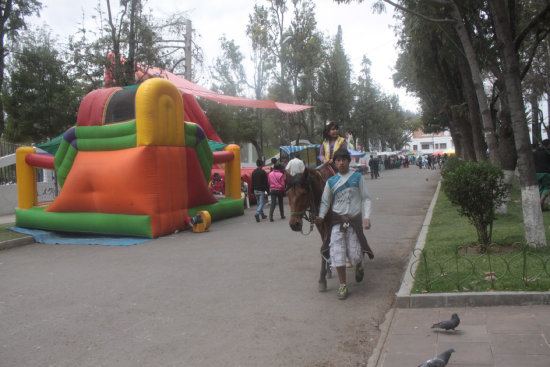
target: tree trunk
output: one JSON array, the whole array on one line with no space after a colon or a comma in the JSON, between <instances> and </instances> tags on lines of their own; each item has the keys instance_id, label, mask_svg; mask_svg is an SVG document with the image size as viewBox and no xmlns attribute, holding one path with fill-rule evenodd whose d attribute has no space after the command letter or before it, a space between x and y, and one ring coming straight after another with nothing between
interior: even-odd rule
<instances>
[{"instance_id":1,"label":"tree trunk","mask_svg":"<svg viewBox=\"0 0 550 367\"><path fill-rule=\"evenodd\" d=\"M498 149L494 128L486 95L484 89L477 57L468 34L465 27L458 6L454 0L450 2L450 15L455 22L454 27L460 40L471 71L473 83L482 118L485 138L489 149L489 157L494 164L499 164Z\"/></svg>"},{"instance_id":2,"label":"tree trunk","mask_svg":"<svg viewBox=\"0 0 550 367\"><path fill-rule=\"evenodd\" d=\"M497 136L499 140L499 154L501 161L501 167L504 173L503 184L511 184L513 180L517 161L517 153L515 148L515 144L508 103L507 103L505 95L501 95L499 99L500 103L500 111L496 112L492 111L495 121L497 121ZM504 201L495 211L499 214L508 214L507 205L511 198L509 192Z\"/></svg>"},{"instance_id":3,"label":"tree trunk","mask_svg":"<svg viewBox=\"0 0 550 367\"><path fill-rule=\"evenodd\" d=\"M500 109L497 116L499 128L498 130L499 146L499 152L501 160L501 166L504 171L515 171L517 163L517 154L515 144L514 133L510 113L510 108L505 95L500 96Z\"/></svg>"},{"instance_id":4,"label":"tree trunk","mask_svg":"<svg viewBox=\"0 0 550 367\"><path fill-rule=\"evenodd\" d=\"M475 152L473 143L472 128L468 120L464 118L464 114L462 110L458 105L453 108L451 107L449 128L454 142L456 137L459 142L461 147L459 156L467 160L476 160ZM459 144L455 144L455 152L456 150L456 145Z\"/></svg>"},{"instance_id":5,"label":"tree trunk","mask_svg":"<svg viewBox=\"0 0 550 367\"><path fill-rule=\"evenodd\" d=\"M136 50L137 46L136 39L136 26L137 8L137 4L138 0L131 0L130 5L130 11L129 15L130 27L128 37L128 56L125 64L124 71L124 86L135 84L135 77L134 70Z\"/></svg>"},{"instance_id":6,"label":"tree trunk","mask_svg":"<svg viewBox=\"0 0 550 367\"><path fill-rule=\"evenodd\" d=\"M455 148L455 152L456 156L465 159L464 146L464 140L461 133L458 130L454 125L455 124L451 124L449 125L449 129Z\"/></svg>"},{"instance_id":7,"label":"tree trunk","mask_svg":"<svg viewBox=\"0 0 550 367\"><path fill-rule=\"evenodd\" d=\"M258 158L259 159L263 159L262 157L262 153L259 145L257 140L253 139L251 139L250 142L254 147L256 151Z\"/></svg>"},{"instance_id":8,"label":"tree trunk","mask_svg":"<svg viewBox=\"0 0 550 367\"><path fill-rule=\"evenodd\" d=\"M511 184L513 180L517 162L517 155L514 138L509 109L508 105L504 96L501 96L500 111L498 120L500 128L498 129L499 147L499 153L501 160L501 167L504 172L503 184ZM500 214L505 214L508 212L507 208L507 204L510 200L510 195L507 195L502 205L495 210Z\"/></svg>"},{"instance_id":9,"label":"tree trunk","mask_svg":"<svg viewBox=\"0 0 550 367\"><path fill-rule=\"evenodd\" d=\"M515 49L508 18L504 2L497 0L489 0L496 35L500 50L500 54L504 70L505 93L510 109L510 113L514 134L516 150L518 155L518 165L522 198L523 215L526 241L530 246L547 246L544 226L541 209L537 182L529 135L523 102L519 68L519 58Z\"/></svg>"},{"instance_id":10,"label":"tree trunk","mask_svg":"<svg viewBox=\"0 0 550 367\"><path fill-rule=\"evenodd\" d=\"M462 81L464 97L468 105L468 115L472 132L473 145L475 152L476 161L483 161L487 159L487 145L484 139L479 106L476 96L476 92L472 80L472 76L465 59L459 56L457 61Z\"/></svg>"}]
</instances>

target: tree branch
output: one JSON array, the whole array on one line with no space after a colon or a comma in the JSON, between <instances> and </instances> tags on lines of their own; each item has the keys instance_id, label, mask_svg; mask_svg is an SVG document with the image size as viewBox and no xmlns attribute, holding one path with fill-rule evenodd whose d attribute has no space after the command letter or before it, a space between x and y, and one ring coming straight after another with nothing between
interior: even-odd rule
<instances>
[{"instance_id":1,"label":"tree branch","mask_svg":"<svg viewBox=\"0 0 550 367\"><path fill-rule=\"evenodd\" d=\"M548 34L548 31L539 30L536 35L534 43L529 56L528 61L525 66L521 73L520 78L522 81L531 67L533 61L536 54L537 49L540 43L545 39Z\"/></svg>"},{"instance_id":2,"label":"tree branch","mask_svg":"<svg viewBox=\"0 0 550 367\"><path fill-rule=\"evenodd\" d=\"M407 8L400 5L390 0L382 0L385 2L393 6L398 9L411 14L420 18L427 21L435 23L452 23L456 22L452 19L446 18L441 19L431 18ZM448 1L430 0L432 2L439 5L444 5L444 6L448 5Z\"/></svg>"},{"instance_id":3,"label":"tree branch","mask_svg":"<svg viewBox=\"0 0 550 367\"><path fill-rule=\"evenodd\" d=\"M550 13L550 3L548 3L527 25L518 35L515 39L514 42L515 49L518 50L521 43L527 35L531 30L533 28L543 21L547 14Z\"/></svg>"}]
</instances>

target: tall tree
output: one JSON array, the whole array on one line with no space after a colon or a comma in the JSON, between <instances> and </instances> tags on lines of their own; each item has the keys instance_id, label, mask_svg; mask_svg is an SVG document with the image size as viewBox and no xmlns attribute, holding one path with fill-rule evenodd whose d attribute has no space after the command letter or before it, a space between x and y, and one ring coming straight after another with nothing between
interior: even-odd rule
<instances>
[{"instance_id":1,"label":"tall tree","mask_svg":"<svg viewBox=\"0 0 550 367\"><path fill-rule=\"evenodd\" d=\"M249 15L249 23L246 29L246 33L251 42L253 54L252 59L254 66L254 79L253 86L256 99L261 99L265 97L266 88L269 82L269 78L273 67L273 59L270 54L269 47L269 18L267 8L255 4L253 13Z\"/></svg>"},{"instance_id":2,"label":"tall tree","mask_svg":"<svg viewBox=\"0 0 550 367\"><path fill-rule=\"evenodd\" d=\"M496 36L499 42L500 53L504 67L504 79L506 91L506 99L510 106L511 117L518 157L518 166L522 188L523 212L526 235L526 240L531 244L546 246L546 237L539 202L538 186L535 171L527 123L523 101L518 53L514 42L513 27L508 10L502 1L489 0ZM549 4L546 9L550 9Z\"/></svg>"},{"instance_id":3,"label":"tall tree","mask_svg":"<svg viewBox=\"0 0 550 367\"><path fill-rule=\"evenodd\" d=\"M455 143L455 147L458 155L467 159L486 159L486 145L475 142L484 142L479 121L479 109L473 88L468 88L467 83L472 77L463 57L462 49L457 44L457 40L451 37L452 33L452 28L427 22L411 14L405 13L402 16L402 24L399 44L401 49L396 66L397 71L394 75L394 83L418 95L422 101L422 114L425 132L437 132L448 128Z\"/></svg>"},{"instance_id":4,"label":"tall tree","mask_svg":"<svg viewBox=\"0 0 550 367\"><path fill-rule=\"evenodd\" d=\"M71 77L65 62L58 53L56 43L46 32L42 31L37 33L28 33L18 44L14 45L8 66L9 78L4 90L3 97L7 119L5 134L9 140L14 142L35 143L50 139L55 137L76 123L79 100L82 96L78 83Z\"/></svg>"},{"instance_id":5,"label":"tall tree","mask_svg":"<svg viewBox=\"0 0 550 367\"><path fill-rule=\"evenodd\" d=\"M153 30L150 18L144 13L143 6L144 0L120 0L120 11L115 16L110 0L106 0L107 19L104 27L106 36L99 40L113 54L106 62L110 74L109 84L121 86L132 85L136 82L135 71L138 64L145 66L155 65L159 67L164 67L165 63L160 56L159 46L160 38L157 33Z\"/></svg>"},{"instance_id":6,"label":"tall tree","mask_svg":"<svg viewBox=\"0 0 550 367\"><path fill-rule=\"evenodd\" d=\"M35 0L2 0L0 3L0 90L3 90L4 80L4 75L5 63L4 59L9 53L9 49L7 46L7 41L14 40L19 36L19 31L26 28L25 17L35 14L39 15L42 5L41 1ZM0 98L0 137L3 134L5 125L4 116L4 107Z\"/></svg>"},{"instance_id":7,"label":"tall tree","mask_svg":"<svg viewBox=\"0 0 550 367\"><path fill-rule=\"evenodd\" d=\"M333 41L330 53L319 74L319 84L318 111L324 120L335 120L339 122L342 130L346 129L347 124L349 128L351 108L352 110L353 93L351 83L351 70L348 58L344 50L342 36L342 28L338 25L338 31L336 36Z\"/></svg>"},{"instance_id":8,"label":"tall tree","mask_svg":"<svg viewBox=\"0 0 550 367\"><path fill-rule=\"evenodd\" d=\"M507 4L500 0L489 0L482 5L489 5L484 10L484 15L489 17L493 24L493 33L499 46L499 56L504 64L503 78L504 94L510 110L510 116L518 158L520 175L520 183L522 192L523 214L526 242L532 245L546 246L546 238L536 189L536 178L532 158L523 102L519 64L518 47L526 36L539 26L547 24L550 11L550 5L547 1L539 3L536 14L522 29L518 29L516 13L520 9L515 1ZM414 11L391 0L380 0L403 11L409 12L425 20L432 22L449 22L453 24L455 32L459 39L471 72L472 79L481 113L485 136L492 162L498 163L498 147L494 127L494 122L484 88L481 69L476 51L473 46L472 37L468 32L461 9L455 0L431 0L427 2L443 12L444 17L436 19ZM339 2L348 2L351 0L335 0Z\"/></svg>"},{"instance_id":9,"label":"tall tree","mask_svg":"<svg viewBox=\"0 0 550 367\"><path fill-rule=\"evenodd\" d=\"M363 56L361 67L354 93L356 97L353 109L352 122L355 128L356 136L359 136L360 146L368 150L373 146L378 145L380 136L376 130L377 122L381 120L379 104L382 98L380 90L375 84L372 78L370 69L371 61L365 56Z\"/></svg>"},{"instance_id":10,"label":"tall tree","mask_svg":"<svg viewBox=\"0 0 550 367\"><path fill-rule=\"evenodd\" d=\"M251 42L253 51L252 58L254 66L254 76L253 87L256 99L263 99L267 88L274 64L269 49L269 17L267 9L263 6L255 5L253 13L249 15L249 23L246 29L246 33ZM264 142L264 115L262 109L257 109L256 113L260 126L260 157L264 156L263 152Z\"/></svg>"},{"instance_id":11,"label":"tall tree","mask_svg":"<svg viewBox=\"0 0 550 367\"><path fill-rule=\"evenodd\" d=\"M317 30L317 23L315 15L315 4L310 0L295 0L293 3L293 17L287 34L290 38L289 45L287 49L288 53L285 57L288 61L287 66L289 75L291 82L291 89L293 96L293 102L301 104L314 104L315 89L317 82L317 75L323 61L323 37ZM303 130L310 139L313 139L314 125L313 112L310 111L291 116L291 120L297 129L297 136L300 137ZM308 126L306 118L306 113L310 117Z\"/></svg>"},{"instance_id":12,"label":"tall tree","mask_svg":"<svg viewBox=\"0 0 550 367\"><path fill-rule=\"evenodd\" d=\"M250 109L239 107L222 106L215 102L206 102L204 105L208 118L222 139L224 141L237 143L248 142L252 143L256 149L258 156L262 153L260 145L257 139L259 131L259 127L255 118L254 112ZM242 95L245 87L247 87L246 76L242 62L244 57L239 48L233 40L227 40L225 35L220 38L222 54L216 58L215 64L211 71L213 81L211 89L215 91L223 94L235 96Z\"/></svg>"}]
</instances>

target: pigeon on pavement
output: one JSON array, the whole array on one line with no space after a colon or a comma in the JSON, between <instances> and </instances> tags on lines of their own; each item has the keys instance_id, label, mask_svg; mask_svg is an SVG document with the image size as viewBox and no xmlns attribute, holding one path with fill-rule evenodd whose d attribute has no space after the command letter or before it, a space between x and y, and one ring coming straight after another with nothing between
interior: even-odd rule
<instances>
[{"instance_id":1,"label":"pigeon on pavement","mask_svg":"<svg viewBox=\"0 0 550 367\"><path fill-rule=\"evenodd\" d=\"M455 328L459 325L460 321L459 317L456 313L452 314L452 315L450 320L446 320L435 324L433 324L431 328L437 328L447 330L455 330Z\"/></svg>"},{"instance_id":2,"label":"pigeon on pavement","mask_svg":"<svg viewBox=\"0 0 550 367\"><path fill-rule=\"evenodd\" d=\"M450 358L452 353L456 351L452 348L449 349L433 358L428 360L422 364L417 367L442 367L446 366Z\"/></svg>"}]
</instances>

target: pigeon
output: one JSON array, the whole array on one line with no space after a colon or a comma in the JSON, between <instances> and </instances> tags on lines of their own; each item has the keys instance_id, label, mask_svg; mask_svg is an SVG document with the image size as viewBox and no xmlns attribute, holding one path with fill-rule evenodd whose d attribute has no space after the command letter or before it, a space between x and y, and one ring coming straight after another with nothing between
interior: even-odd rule
<instances>
[{"instance_id":1,"label":"pigeon","mask_svg":"<svg viewBox=\"0 0 550 367\"><path fill-rule=\"evenodd\" d=\"M452 353L456 351L452 348L449 349L433 358L428 360L422 364L417 367L442 367L446 366L450 358Z\"/></svg>"},{"instance_id":2,"label":"pigeon","mask_svg":"<svg viewBox=\"0 0 550 367\"><path fill-rule=\"evenodd\" d=\"M452 314L452 315L450 320L446 320L435 324L433 324L431 328L437 328L447 330L455 330L455 328L459 325L460 321L459 317L456 313Z\"/></svg>"}]
</instances>

